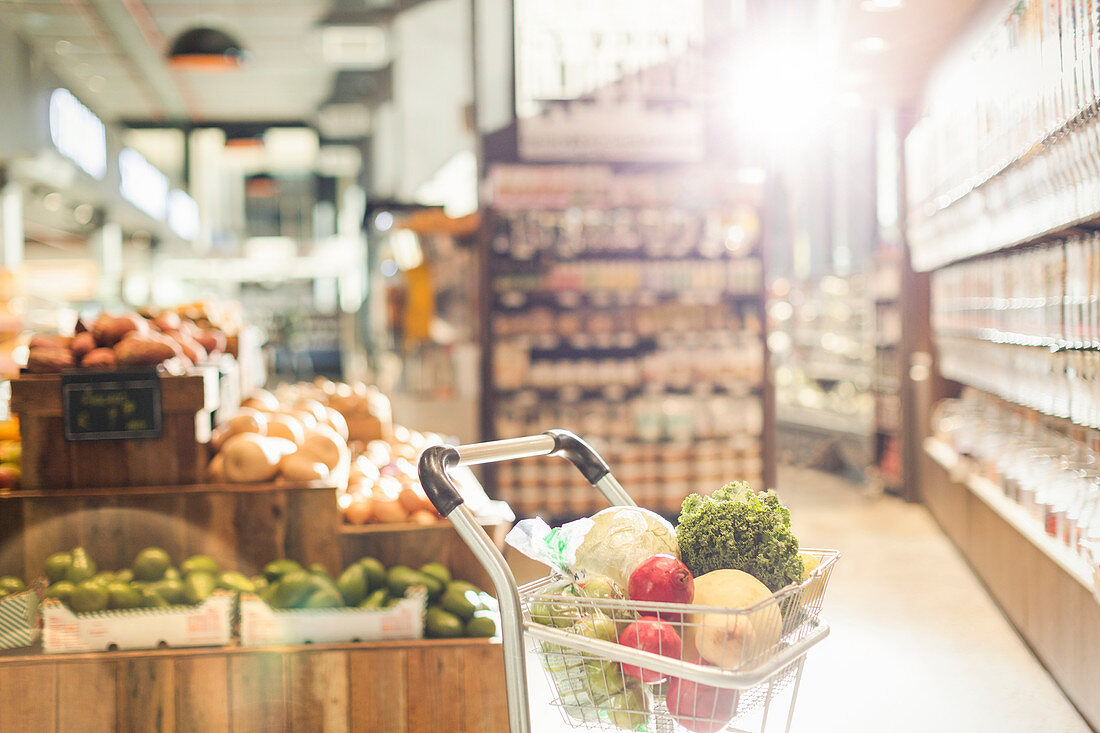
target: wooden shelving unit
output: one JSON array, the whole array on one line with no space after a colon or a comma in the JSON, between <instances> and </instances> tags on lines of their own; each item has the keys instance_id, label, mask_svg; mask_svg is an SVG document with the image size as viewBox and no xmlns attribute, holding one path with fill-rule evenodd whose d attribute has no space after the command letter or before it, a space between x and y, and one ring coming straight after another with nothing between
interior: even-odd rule
<instances>
[{"instance_id":1,"label":"wooden shelving unit","mask_svg":"<svg viewBox=\"0 0 1100 733\"><path fill-rule=\"evenodd\" d=\"M1003 611L1093 728L1100 728L1100 631L1100 606L1093 594L1093 579L1086 563L1048 535L1019 505L1005 497L996 485L976 473L949 446L931 437L924 441L925 457L923 499L945 532L958 547Z\"/></svg>"}]
</instances>

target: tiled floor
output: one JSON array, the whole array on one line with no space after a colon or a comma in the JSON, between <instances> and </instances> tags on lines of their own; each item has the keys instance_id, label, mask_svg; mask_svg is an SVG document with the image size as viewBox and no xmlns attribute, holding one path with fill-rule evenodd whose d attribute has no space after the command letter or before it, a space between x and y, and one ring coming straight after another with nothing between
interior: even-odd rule
<instances>
[{"instance_id":1,"label":"tiled floor","mask_svg":"<svg viewBox=\"0 0 1100 733\"><path fill-rule=\"evenodd\" d=\"M791 506L796 532L803 546L837 548L844 554L829 586L823 613L833 633L809 654L791 733L1087 733L1087 726L1037 662L925 510L891 497L865 498L856 486L826 474L794 468L780 471L781 497ZM549 709L550 693L544 675L529 655L529 688L534 732L547 733L569 730L556 710ZM531 568L517 568L517 574L526 574Z\"/></svg>"}]
</instances>

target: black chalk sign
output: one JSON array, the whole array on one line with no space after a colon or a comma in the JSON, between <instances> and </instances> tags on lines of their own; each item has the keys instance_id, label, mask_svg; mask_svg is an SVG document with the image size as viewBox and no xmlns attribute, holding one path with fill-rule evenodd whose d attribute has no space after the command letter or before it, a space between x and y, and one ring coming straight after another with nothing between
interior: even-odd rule
<instances>
[{"instance_id":1,"label":"black chalk sign","mask_svg":"<svg viewBox=\"0 0 1100 733\"><path fill-rule=\"evenodd\" d=\"M154 370L139 371L77 372L63 374L61 384L65 439L69 441L94 440L113 440L159 438L162 434L162 402L159 378Z\"/></svg>"}]
</instances>

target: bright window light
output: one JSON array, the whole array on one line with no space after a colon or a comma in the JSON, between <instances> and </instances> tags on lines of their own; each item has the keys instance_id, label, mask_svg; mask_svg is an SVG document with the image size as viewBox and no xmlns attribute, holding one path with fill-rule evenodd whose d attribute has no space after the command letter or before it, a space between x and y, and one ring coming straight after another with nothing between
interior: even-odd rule
<instances>
[{"instance_id":1,"label":"bright window light","mask_svg":"<svg viewBox=\"0 0 1100 733\"><path fill-rule=\"evenodd\" d=\"M863 0L860 5L861 10L868 12L880 12L900 9L903 5L903 0Z\"/></svg>"}]
</instances>

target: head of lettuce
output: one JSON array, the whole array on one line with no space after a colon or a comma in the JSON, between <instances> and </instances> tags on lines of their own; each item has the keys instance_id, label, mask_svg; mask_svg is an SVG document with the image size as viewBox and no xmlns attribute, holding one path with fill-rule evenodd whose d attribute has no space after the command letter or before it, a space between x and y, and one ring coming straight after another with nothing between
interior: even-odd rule
<instances>
[{"instance_id":1,"label":"head of lettuce","mask_svg":"<svg viewBox=\"0 0 1100 733\"><path fill-rule=\"evenodd\" d=\"M682 561L695 577L720 569L740 570L754 576L773 592L790 584L801 582L804 568L802 559L798 555L799 544L791 529L790 511L771 490L757 495L745 482L735 482L726 485L707 496L692 493L683 500L676 533Z\"/></svg>"}]
</instances>

